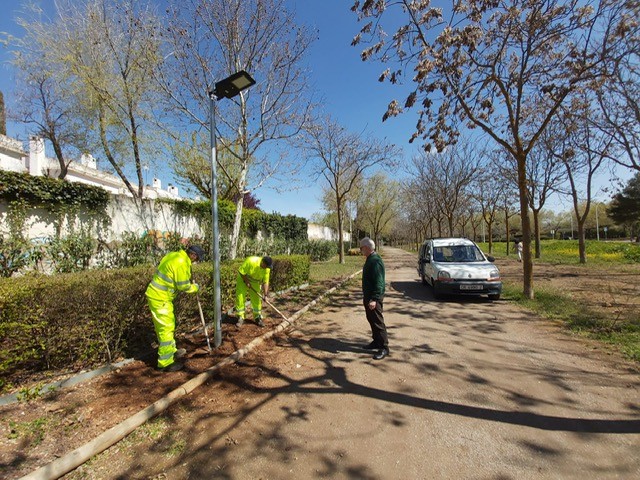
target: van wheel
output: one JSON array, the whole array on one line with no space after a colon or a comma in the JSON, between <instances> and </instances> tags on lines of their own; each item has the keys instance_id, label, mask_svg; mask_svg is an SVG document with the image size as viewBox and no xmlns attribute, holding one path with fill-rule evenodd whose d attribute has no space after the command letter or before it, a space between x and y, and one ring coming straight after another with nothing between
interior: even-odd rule
<instances>
[{"instance_id":1,"label":"van wheel","mask_svg":"<svg viewBox=\"0 0 640 480\"><path fill-rule=\"evenodd\" d=\"M488 296L489 300L495 301L493 300L499 300L500 298L500 294L489 294Z\"/></svg>"}]
</instances>

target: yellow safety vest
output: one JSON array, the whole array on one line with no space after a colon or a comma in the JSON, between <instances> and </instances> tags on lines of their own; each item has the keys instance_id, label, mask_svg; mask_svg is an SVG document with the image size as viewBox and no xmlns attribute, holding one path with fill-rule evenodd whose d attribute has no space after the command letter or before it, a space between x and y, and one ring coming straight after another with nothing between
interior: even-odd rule
<instances>
[{"instance_id":1,"label":"yellow safety vest","mask_svg":"<svg viewBox=\"0 0 640 480\"><path fill-rule=\"evenodd\" d=\"M146 291L147 297L159 300L173 300L180 291L191 293L197 290L197 286L191 283L191 260L185 250L179 250L181 251L171 252L164 256L159 265Z\"/></svg>"},{"instance_id":2,"label":"yellow safety vest","mask_svg":"<svg viewBox=\"0 0 640 480\"><path fill-rule=\"evenodd\" d=\"M270 276L270 268L264 269L260 267L262 261L262 257L256 256L247 257L239 269L239 272L241 275L245 275L249 277L250 281L254 282L258 282L261 284L268 284Z\"/></svg>"}]
</instances>

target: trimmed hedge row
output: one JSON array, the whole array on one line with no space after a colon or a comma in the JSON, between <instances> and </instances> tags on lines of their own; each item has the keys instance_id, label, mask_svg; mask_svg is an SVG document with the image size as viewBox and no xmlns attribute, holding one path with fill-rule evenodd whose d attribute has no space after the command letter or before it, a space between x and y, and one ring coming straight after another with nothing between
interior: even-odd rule
<instances>
[{"instance_id":1,"label":"trimmed hedge row","mask_svg":"<svg viewBox=\"0 0 640 480\"><path fill-rule=\"evenodd\" d=\"M131 357L148 349L155 336L146 301L145 291L156 267L148 265L114 270L92 270L51 276L37 275L0 280L0 391L12 388L3 378L55 368L84 368L125 357ZM308 282L310 267L309 256L292 256L275 256L270 285L272 291L277 291ZM201 286L200 298L207 318L213 318L212 263L196 263L193 267L193 280ZM236 276L241 260L221 264L221 300L223 313L234 305ZM180 294L175 301L176 319L187 327L199 325L199 315L195 295Z\"/></svg>"}]
</instances>

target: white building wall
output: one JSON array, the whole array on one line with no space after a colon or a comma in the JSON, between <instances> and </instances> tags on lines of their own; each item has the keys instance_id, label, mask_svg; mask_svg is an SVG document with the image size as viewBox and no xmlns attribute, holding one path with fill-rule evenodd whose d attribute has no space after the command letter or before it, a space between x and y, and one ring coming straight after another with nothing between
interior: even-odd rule
<instances>
[{"instance_id":1,"label":"white building wall","mask_svg":"<svg viewBox=\"0 0 640 480\"><path fill-rule=\"evenodd\" d=\"M0 168L4 170L18 172L26 172L27 170L25 166L25 157L26 153L24 150L21 142L15 139L0 134Z\"/></svg>"},{"instance_id":2,"label":"white building wall","mask_svg":"<svg viewBox=\"0 0 640 480\"><path fill-rule=\"evenodd\" d=\"M147 200L140 207L130 197L122 195L112 195L107 210L107 214L111 219L111 225L106 229L95 232L97 237L106 242L120 240L124 232L133 232L141 235L151 230L162 232L177 232L183 237L204 236L204 232L197 221L191 217L186 218L175 214L171 205ZM24 232L28 238L33 239L50 237L55 235L55 218L45 210L35 209L26 221ZM2 225L6 225L7 204L0 200L0 221ZM81 216L76 223L76 227L92 225L92 220L86 216ZM64 225L62 235L68 234L68 226ZM1 233L8 234L7 228L3 228Z\"/></svg>"},{"instance_id":3,"label":"white building wall","mask_svg":"<svg viewBox=\"0 0 640 480\"><path fill-rule=\"evenodd\" d=\"M338 235L336 230L322 225L310 223L308 225L308 240L329 240L338 241ZM351 234L347 232L343 232L343 241L350 241Z\"/></svg>"},{"instance_id":4,"label":"white building wall","mask_svg":"<svg viewBox=\"0 0 640 480\"><path fill-rule=\"evenodd\" d=\"M111 219L111 226L108 231L98 233L105 242L119 239L124 232L137 232L141 234L150 230L157 230L163 232L178 232L187 237L196 235L203 236L202 230L193 218L180 218L173 214L171 206L157 203L156 198L180 198L177 186L170 185L167 191L163 190L160 179L153 178L153 186L144 188L145 202L139 208L119 177L97 169L96 160L90 155L83 155L78 162L72 161L65 179L101 187L111 193L111 200L107 212ZM46 157L44 140L37 137L30 137L28 154L24 149L21 142L12 138L0 134L0 169L29 173L36 176L46 175L56 177L60 170L57 160ZM30 239L55 235L54 220L45 210L35 212L27 221L27 234ZM308 224L308 240L337 240L338 236L336 230L317 224ZM6 204L0 200L0 225L6 228ZM344 231L343 240L350 241L350 234ZM1 233L8 233L5 228L0 228Z\"/></svg>"}]
</instances>

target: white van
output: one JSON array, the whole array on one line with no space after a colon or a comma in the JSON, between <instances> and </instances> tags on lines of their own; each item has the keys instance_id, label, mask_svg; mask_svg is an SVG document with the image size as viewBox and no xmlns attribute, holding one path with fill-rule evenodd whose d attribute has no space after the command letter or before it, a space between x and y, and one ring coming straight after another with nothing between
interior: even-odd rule
<instances>
[{"instance_id":1,"label":"white van","mask_svg":"<svg viewBox=\"0 0 640 480\"><path fill-rule=\"evenodd\" d=\"M418 273L423 283L431 285L436 298L446 294L467 295L488 295L489 300L499 300L502 289L502 282L498 268L492 263L496 260L490 256L486 256L473 241L463 238L438 238L426 240L420 248L418 259Z\"/></svg>"}]
</instances>

